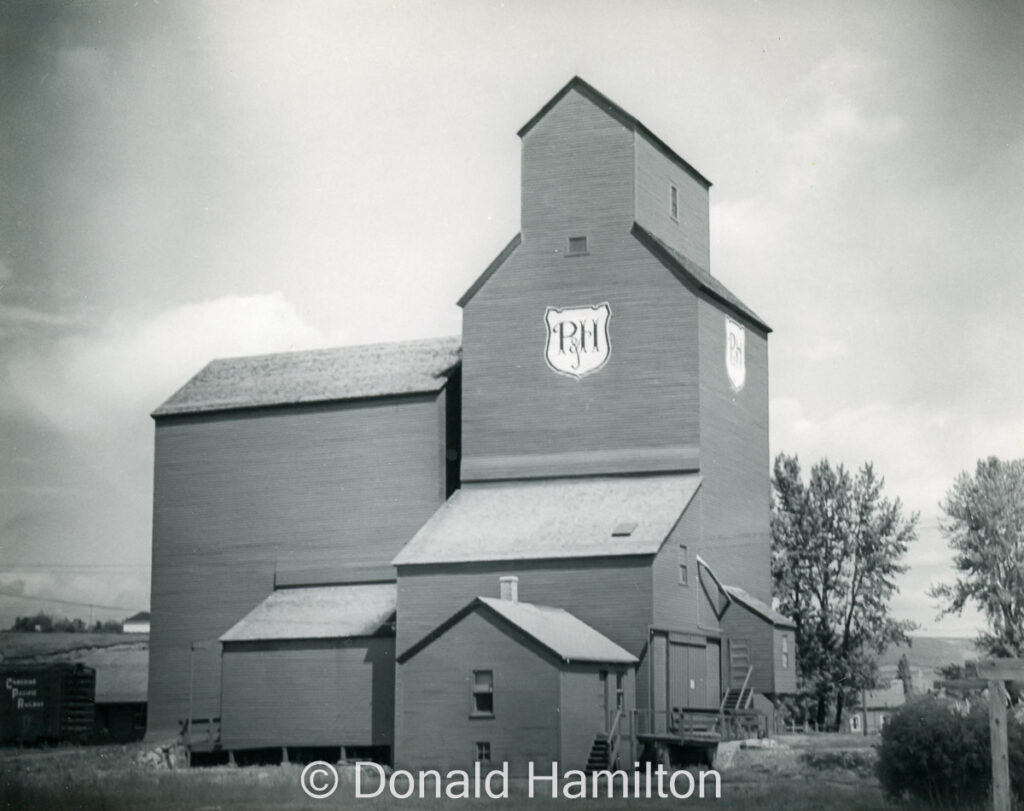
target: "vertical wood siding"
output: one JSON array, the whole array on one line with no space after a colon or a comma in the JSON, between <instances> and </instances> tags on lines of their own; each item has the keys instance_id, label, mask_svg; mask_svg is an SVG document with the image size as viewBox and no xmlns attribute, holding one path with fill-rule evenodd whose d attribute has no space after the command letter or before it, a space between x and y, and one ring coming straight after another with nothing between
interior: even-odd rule
<instances>
[{"instance_id":1,"label":"vertical wood siding","mask_svg":"<svg viewBox=\"0 0 1024 811\"><path fill-rule=\"evenodd\" d=\"M562 664L561 668L560 737L559 768L563 771L569 769L584 769L596 736L608 734L607 722L615 715L615 673L622 673L624 677L624 701L626 718L621 722L620 730L627 730L629 721L628 710L635 706L635 670L596 664ZM607 672L607 679L600 678L601 671Z\"/></svg>"},{"instance_id":2,"label":"vertical wood siding","mask_svg":"<svg viewBox=\"0 0 1024 811\"><path fill-rule=\"evenodd\" d=\"M770 508L770 465L768 443L768 372L767 339L748 326L746 330L746 382L740 393L732 390L725 367L725 313L716 306L702 299L700 303L700 439L701 445L703 556L723 583L740 586L766 603L771 603L769 514Z\"/></svg>"},{"instance_id":3,"label":"vertical wood siding","mask_svg":"<svg viewBox=\"0 0 1024 811\"><path fill-rule=\"evenodd\" d=\"M705 659L706 671L705 694L708 706L719 706L722 695L722 671L721 654L722 646L719 641L708 639Z\"/></svg>"},{"instance_id":4,"label":"vertical wood siding","mask_svg":"<svg viewBox=\"0 0 1024 811\"><path fill-rule=\"evenodd\" d=\"M751 666L753 666L752 683L755 691L770 694L776 692L775 677L775 652L773 626L769 623L734 600L722 617L722 625L730 639L747 640Z\"/></svg>"},{"instance_id":5,"label":"vertical wood siding","mask_svg":"<svg viewBox=\"0 0 1024 811\"><path fill-rule=\"evenodd\" d=\"M443 500L443 437L439 436L441 400L434 395L322 406L293 407L159 420L156 427L151 636L150 641L149 731L176 731L188 712L190 642L213 641L272 592L275 565L282 558L333 567L349 565L386 565ZM219 716L220 652L216 642L195 654L193 717Z\"/></svg>"},{"instance_id":6,"label":"vertical wood siding","mask_svg":"<svg viewBox=\"0 0 1024 811\"><path fill-rule=\"evenodd\" d=\"M511 774L525 775L529 760L541 765L557 760L559 743L559 672L555 664L524 638L512 639L503 623L478 610L469 614L398 667L398 716L395 765L403 768L470 769L475 759L475 743L483 741L490 742L493 768L508 760ZM471 717L471 687L474 670L493 670L494 717Z\"/></svg>"},{"instance_id":7,"label":"vertical wood siding","mask_svg":"<svg viewBox=\"0 0 1024 811\"><path fill-rule=\"evenodd\" d=\"M242 643L227 643L223 656L222 745L229 749L281 746L389 746L393 744L394 710L394 638L378 638Z\"/></svg>"},{"instance_id":8,"label":"vertical wood siding","mask_svg":"<svg viewBox=\"0 0 1024 811\"><path fill-rule=\"evenodd\" d=\"M491 478L550 475L552 456L590 454L603 460L605 468L586 472L607 473L619 471L627 458L629 472L647 469L635 459L697 444L697 315L695 298L630 235L634 213L634 134L572 91L523 138L523 240L518 249L465 307L463 322L463 430L464 476L481 463L493 472ZM611 355L605 367L580 380L555 373L545 364L545 308L594 305L609 302ZM565 256L569 236L588 237L587 255ZM521 462L538 457L535 469Z\"/></svg>"},{"instance_id":9,"label":"vertical wood siding","mask_svg":"<svg viewBox=\"0 0 1024 811\"><path fill-rule=\"evenodd\" d=\"M663 241L703 268L710 269L709 211L709 191L690 175L666 157L637 132L635 136L636 146L636 222ZM678 219L672 220L670 205L670 187L674 184L678 191Z\"/></svg>"}]
</instances>

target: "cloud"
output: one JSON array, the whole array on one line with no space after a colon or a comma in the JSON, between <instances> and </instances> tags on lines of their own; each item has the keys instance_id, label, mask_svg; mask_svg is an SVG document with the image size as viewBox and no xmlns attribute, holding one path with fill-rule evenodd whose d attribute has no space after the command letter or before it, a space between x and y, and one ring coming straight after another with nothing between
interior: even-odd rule
<instances>
[{"instance_id":1,"label":"cloud","mask_svg":"<svg viewBox=\"0 0 1024 811\"><path fill-rule=\"evenodd\" d=\"M140 421L212 358L303 349L331 345L333 336L305 324L297 309L279 293L228 297L187 304L156 313L137 310L113 313L103 324L88 332L65 337L14 357L9 366L12 389L32 415L66 431L115 433L122 429L125 418Z\"/></svg>"},{"instance_id":2,"label":"cloud","mask_svg":"<svg viewBox=\"0 0 1024 811\"><path fill-rule=\"evenodd\" d=\"M13 277L13 272L7 264L0 258L0 283L1 283L10 279Z\"/></svg>"}]
</instances>

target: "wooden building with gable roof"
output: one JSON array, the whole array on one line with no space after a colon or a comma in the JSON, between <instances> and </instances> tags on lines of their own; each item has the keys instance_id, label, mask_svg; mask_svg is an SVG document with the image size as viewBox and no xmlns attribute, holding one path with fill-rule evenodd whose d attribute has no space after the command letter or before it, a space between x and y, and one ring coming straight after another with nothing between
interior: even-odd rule
<instances>
[{"instance_id":1,"label":"wooden building with gable roof","mask_svg":"<svg viewBox=\"0 0 1024 811\"><path fill-rule=\"evenodd\" d=\"M484 724L470 712L479 672L491 672L494 707L509 707L507 689L523 690L501 670L535 666L538 674L557 672L559 651L523 628L530 610L585 628L629 659L628 735L679 737L681 716L749 707L754 692L779 693L792 688L795 663L779 649L790 626L770 610L767 324L710 273L708 180L637 120L579 78L572 79L522 129L522 230L462 297L463 339L353 348L213 362L157 411L151 695L153 729L201 716L219 718L216 746L387 746L396 763L461 765L499 750L520 763L529 752L580 752L579 740L594 736L589 719L577 729L533 725L513 735L496 712ZM369 715L289 722L287 707L273 706L272 693L285 684L301 684L307 700L338 685L330 700L377 706ZM392 590L395 628L346 600L361 583ZM371 644L394 661L392 698L375 665L360 667L339 652ZM525 603L493 604L499 580L515 576ZM451 717L443 754L423 745L443 717ZM308 627L276 622L303 599L308 597ZM453 626L480 625L479 644L461 644ZM443 651L445 677L422 664ZM607 660L597 670L606 678L628 660Z\"/></svg>"}]
</instances>

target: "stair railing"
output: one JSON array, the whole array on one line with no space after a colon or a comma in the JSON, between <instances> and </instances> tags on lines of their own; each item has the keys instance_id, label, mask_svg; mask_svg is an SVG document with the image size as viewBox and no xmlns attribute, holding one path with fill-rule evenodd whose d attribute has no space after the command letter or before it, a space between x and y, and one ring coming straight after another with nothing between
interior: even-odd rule
<instances>
[{"instance_id":1,"label":"stair railing","mask_svg":"<svg viewBox=\"0 0 1024 811\"><path fill-rule=\"evenodd\" d=\"M608 765L609 769L614 769L618 754L618 746L620 737L619 732L619 726L623 716L623 711L620 707L616 712L609 729L606 740L608 745Z\"/></svg>"},{"instance_id":2,"label":"stair railing","mask_svg":"<svg viewBox=\"0 0 1024 811\"><path fill-rule=\"evenodd\" d=\"M737 709L740 709L739 703L743 701L745 692L747 691L753 669L753 665L749 666L741 688L737 705ZM752 689L743 704L743 709L748 709L752 699Z\"/></svg>"}]
</instances>

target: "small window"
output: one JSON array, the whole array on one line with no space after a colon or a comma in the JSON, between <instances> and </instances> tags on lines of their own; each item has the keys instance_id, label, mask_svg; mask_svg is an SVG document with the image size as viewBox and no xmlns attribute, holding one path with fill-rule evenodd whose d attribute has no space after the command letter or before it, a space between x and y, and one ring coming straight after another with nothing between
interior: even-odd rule
<instances>
[{"instance_id":1,"label":"small window","mask_svg":"<svg viewBox=\"0 0 1024 811\"><path fill-rule=\"evenodd\" d=\"M473 671L472 696L472 715L481 716L493 717L494 713L493 694L493 671L487 670Z\"/></svg>"},{"instance_id":2,"label":"small window","mask_svg":"<svg viewBox=\"0 0 1024 811\"><path fill-rule=\"evenodd\" d=\"M476 742L475 746L476 748L476 760L483 763L491 763L491 747L490 742L485 741L483 742Z\"/></svg>"},{"instance_id":3,"label":"small window","mask_svg":"<svg viewBox=\"0 0 1024 811\"><path fill-rule=\"evenodd\" d=\"M861 717L859 713L851 716L850 721L850 726L851 732L857 733L861 731Z\"/></svg>"},{"instance_id":4,"label":"small window","mask_svg":"<svg viewBox=\"0 0 1024 811\"><path fill-rule=\"evenodd\" d=\"M678 190L675 185L671 185L670 190L670 215L673 220L678 221Z\"/></svg>"},{"instance_id":5,"label":"small window","mask_svg":"<svg viewBox=\"0 0 1024 811\"><path fill-rule=\"evenodd\" d=\"M783 669L788 669L789 665L789 651L788 636L782 636L781 659L781 665Z\"/></svg>"},{"instance_id":6,"label":"small window","mask_svg":"<svg viewBox=\"0 0 1024 811\"><path fill-rule=\"evenodd\" d=\"M586 236L576 236L568 238L568 248L567 255L582 255L588 253L588 240Z\"/></svg>"},{"instance_id":7,"label":"small window","mask_svg":"<svg viewBox=\"0 0 1024 811\"><path fill-rule=\"evenodd\" d=\"M678 572L679 584L682 586L688 586L688 564L687 547L684 545L680 545L678 552Z\"/></svg>"},{"instance_id":8,"label":"small window","mask_svg":"<svg viewBox=\"0 0 1024 811\"><path fill-rule=\"evenodd\" d=\"M616 707L617 710L623 710L625 706L624 695L624 674L620 673L616 673L615 689Z\"/></svg>"}]
</instances>

